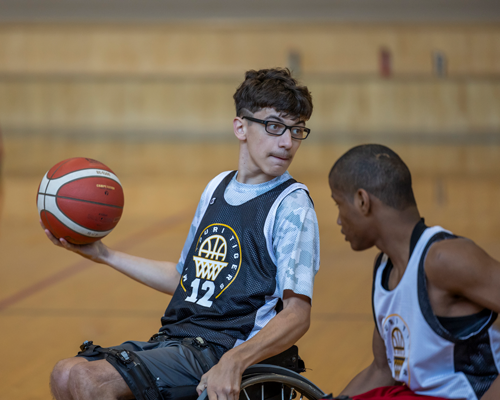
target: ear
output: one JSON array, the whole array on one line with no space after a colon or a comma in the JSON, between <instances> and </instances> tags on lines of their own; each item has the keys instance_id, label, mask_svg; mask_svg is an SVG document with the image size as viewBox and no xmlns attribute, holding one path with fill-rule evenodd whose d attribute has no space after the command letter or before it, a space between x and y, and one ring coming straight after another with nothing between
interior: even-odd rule
<instances>
[{"instance_id":1,"label":"ear","mask_svg":"<svg viewBox=\"0 0 500 400\"><path fill-rule=\"evenodd\" d=\"M233 121L233 130L236 137L241 141L245 141L246 139L246 126L243 121L240 117L235 117Z\"/></svg>"},{"instance_id":2,"label":"ear","mask_svg":"<svg viewBox=\"0 0 500 400\"><path fill-rule=\"evenodd\" d=\"M371 210L371 200L369 195L367 191L363 189L358 189L355 195L355 199L354 200L357 207L365 216L369 214Z\"/></svg>"}]
</instances>

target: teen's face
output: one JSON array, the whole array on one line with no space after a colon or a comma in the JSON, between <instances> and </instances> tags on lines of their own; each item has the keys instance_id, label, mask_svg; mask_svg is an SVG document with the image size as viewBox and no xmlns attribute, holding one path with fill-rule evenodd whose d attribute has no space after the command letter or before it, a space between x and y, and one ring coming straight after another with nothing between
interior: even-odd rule
<instances>
[{"instance_id":1,"label":"teen's face","mask_svg":"<svg viewBox=\"0 0 500 400\"><path fill-rule=\"evenodd\" d=\"M243 121L246 126L246 144L247 158L245 167L248 173L254 176L260 176L262 182L270 180L286 172L294 157L301 143L300 140L292 139L289 128L281 136L277 136L267 133L263 124L243 119ZM295 125L304 126L305 122L284 117L273 109L266 108L254 113L252 117L263 120L280 122L290 126Z\"/></svg>"},{"instance_id":2,"label":"teen's face","mask_svg":"<svg viewBox=\"0 0 500 400\"><path fill-rule=\"evenodd\" d=\"M360 208L359 200L356 195L349 197L345 194L333 188L330 183L331 193L332 197L338 209L337 223L341 228L341 232L344 236L346 241L350 243L352 250L359 251L367 249L373 246L374 244L370 237L370 227L366 216L365 216Z\"/></svg>"}]
</instances>

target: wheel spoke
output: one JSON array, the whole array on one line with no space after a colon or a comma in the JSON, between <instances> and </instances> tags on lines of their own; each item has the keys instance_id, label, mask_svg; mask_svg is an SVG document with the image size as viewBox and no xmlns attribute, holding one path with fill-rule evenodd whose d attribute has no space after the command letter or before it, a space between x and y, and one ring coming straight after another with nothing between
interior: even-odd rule
<instances>
[{"instance_id":1,"label":"wheel spoke","mask_svg":"<svg viewBox=\"0 0 500 400\"><path fill-rule=\"evenodd\" d=\"M281 399L284 400L284 384L282 384L281 393Z\"/></svg>"},{"instance_id":2,"label":"wheel spoke","mask_svg":"<svg viewBox=\"0 0 500 400\"><path fill-rule=\"evenodd\" d=\"M261 400L265 400L264 391L264 384L262 384L261 389Z\"/></svg>"},{"instance_id":3,"label":"wheel spoke","mask_svg":"<svg viewBox=\"0 0 500 400\"><path fill-rule=\"evenodd\" d=\"M247 400L250 400L250 398L246 390L247 389L243 389L244 394L245 393Z\"/></svg>"},{"instance_id":4,"label":"wheel spoke","mask_svg":"<svg viewBox=\"0 0 500 400\"><path fill-rule=\"evenodd\" d=\"M292 400L294 392L295 389L292 387L291 386L291 390L289 400Z\"/></svg>"}]
</instances>

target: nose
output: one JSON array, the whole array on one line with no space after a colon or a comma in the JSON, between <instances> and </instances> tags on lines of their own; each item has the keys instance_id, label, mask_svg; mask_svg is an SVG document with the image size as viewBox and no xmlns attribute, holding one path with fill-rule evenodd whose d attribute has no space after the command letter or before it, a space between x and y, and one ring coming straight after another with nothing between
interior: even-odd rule
<instances>
[{"instance_id":1,"label":"nose","mask_svg":"<svg viewBox=\"0 0 500 400\"><path fill-rule=\"evenodd\" d=\"M282 147L286 149L290 149L291 148L293 144L293 140L291 134L291 132L289 128L287 128L283 134L279 137L280 139L280 144L279 142L280 147Z\"/></svg>"}]
</instances>

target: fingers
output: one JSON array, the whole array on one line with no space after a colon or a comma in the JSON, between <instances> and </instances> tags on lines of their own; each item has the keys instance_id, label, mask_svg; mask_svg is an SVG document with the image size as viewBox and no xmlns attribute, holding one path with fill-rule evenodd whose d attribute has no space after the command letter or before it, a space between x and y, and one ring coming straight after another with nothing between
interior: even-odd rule
<instances>
[{"instance_id":1,"label":"fingers","mask_svg":"<svg viewBox=\"0 0 500 400\"><path fill-rule=\"evenodd\" d=\"M198 394L199 397L204 390L207 388L207 379L206 375L203 375L200 380L200 382L197 387L196 390Z\"/></svg>"},{"instance_id":2,"label":"fingers","mask_svg":"<svg viewBox=\"0 0 500 400\"><path fill-rule=\"evenodd\" d=\"M213 388L209 385L206 389L208 397L209 400L238 400L239 398L239 387L236 391L235 389L228 386L229 387L221 388Z\"/></svg>"},{"instance_id":3,"label":"fingers","mask_svg":"<svg viewBox=\"0 0 500 400\"><path fill-rule=\"evenodd\" d=\"M207 393L208 397L209 400L226 400L226 398L222 396L219 396L216 391L207 389Z\"/></svg>"}]
</instances>

